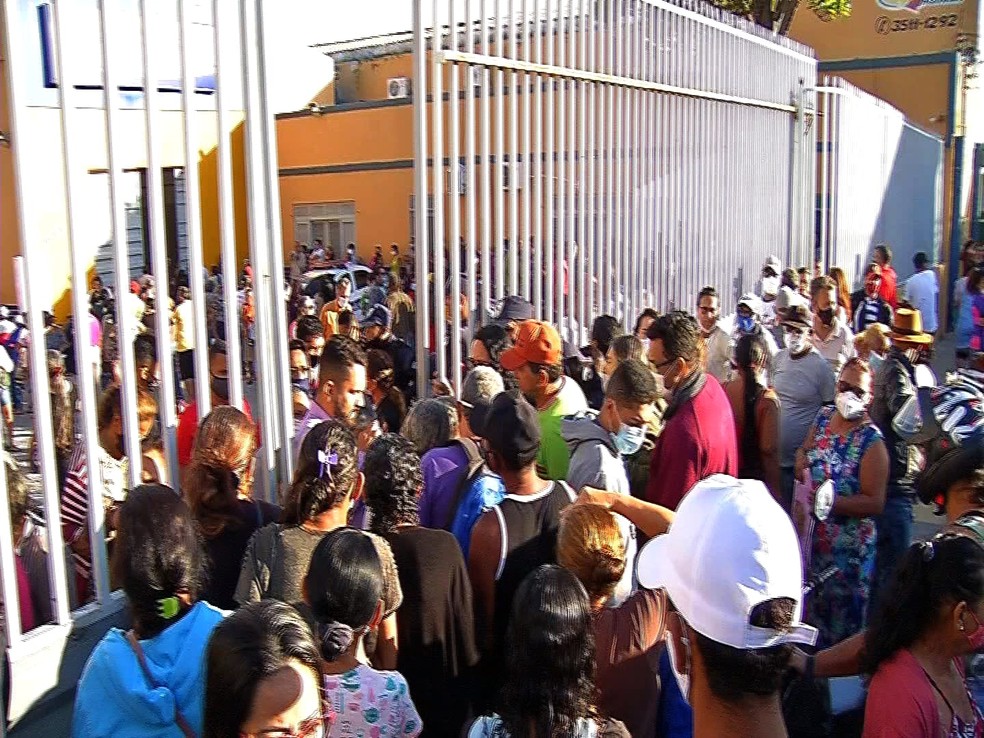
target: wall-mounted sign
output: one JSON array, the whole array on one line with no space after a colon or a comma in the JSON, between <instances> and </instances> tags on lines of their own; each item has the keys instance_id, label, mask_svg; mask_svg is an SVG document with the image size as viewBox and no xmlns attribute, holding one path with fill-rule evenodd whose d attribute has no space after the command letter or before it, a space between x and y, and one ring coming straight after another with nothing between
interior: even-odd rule
<instances>
[{"instance_id":1,"label":"wall-mounted sign","mask_svg":"<svg viewBox=\"0 0 984 738\"><path fill-rule=\"evenodd\" d=\"M963 0L876 0L878 7L888 10L895 11L906 11L917 13L924 9L940 6L950 6L963 4Z\"/></svg>"}]
</instances>

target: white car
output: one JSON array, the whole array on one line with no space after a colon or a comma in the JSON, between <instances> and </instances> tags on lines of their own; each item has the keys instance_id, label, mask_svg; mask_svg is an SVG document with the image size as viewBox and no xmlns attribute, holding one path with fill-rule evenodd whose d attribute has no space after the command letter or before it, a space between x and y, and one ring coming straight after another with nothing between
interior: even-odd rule
<instances>
[{"instance_id":1,"label":"white car","mask_svg":"<svg viewBox=\"0 0 984 738\"><path fill-rule=\"evenodd\" d=\"M327 263L323 266L309 270L302 275L302 288L303 294L327 302L335 298L335 282L341 274L346 274L350 277L352 284L352 292L349 298L356 316L360 321L363 317L361 307L361 300L364 290L369 286L369 282L372 272L367 266L360 264L352 264L337 261Z\"/></svg>"}]
</instances>

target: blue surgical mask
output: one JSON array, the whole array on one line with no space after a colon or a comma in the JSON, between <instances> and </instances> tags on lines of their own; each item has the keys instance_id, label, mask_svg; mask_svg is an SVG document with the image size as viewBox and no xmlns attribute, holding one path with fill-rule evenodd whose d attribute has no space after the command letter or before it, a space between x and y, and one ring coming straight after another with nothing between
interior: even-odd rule
<instances>
[{"instance_id":1,"label":"blue surgical mask","mask_svg":"<svg viewBox=\"0 0 984 738\"><path fill-rule=\"evenodd\" d=\"M645 440L645 429L642 427L635 427L622 423L617 433L613 434L613 441L616 448L619 453L624 456L630 456L636 453L642 446Z\"/></svg>"},{"instance_id":2,"label":"blue surgical mask","mask_svg":"<svg viewBox=\"0 0 984 738\"><path fill-rule=\"evenodd\" d=\"M739 331L743 333L751 333L755 327L755 319L751 316L744 316L738 315L736 323Z\"/></svg>"}]
</instances>

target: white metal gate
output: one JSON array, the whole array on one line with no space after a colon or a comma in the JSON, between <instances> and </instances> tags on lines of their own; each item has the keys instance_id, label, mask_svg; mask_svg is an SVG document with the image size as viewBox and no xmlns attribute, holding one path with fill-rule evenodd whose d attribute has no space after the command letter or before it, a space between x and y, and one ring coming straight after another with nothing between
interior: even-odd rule
<instances>
[{"instance_id":1,"label":"white metal gate","mask_svg":"<svg viewBox=\"0 0 984 738\"><path fill-rule=\"evenodd\" d=\"M482 315L502 296L515 293L531 300L539 317L556 323L570 341L583 342L593 316L610 312L628 325L643 307L689 307L704 283L719 287L726 309L753 283L767 254L777 254L786 263L806 264L810 253L814 148L813 113L802 108L805 89L815 86L816 62L809 50L700 2L656 0L465 0L463 17L455 0L414 0L415 201L435 192L432 241L421 218L416 221L416 274L433 274L433 282L418 278L418 386L426 386L426 334L434 310L444 311L446 274L465 274L468 303ZM436 350L437 371L459 382L461 328L451 321L449 350ZM444 320L434 320L436 347L446 345ZM450 279L450 303L457 306L461 279Z\"/></svg>"},{"instance_id":2,"label":"white metal gate","mask_svg":"<svg viewBox=\"0 0 984 738\"><path fill-rule=\"evenodd\" d=\"M28 712L43 713L75 685L87 654L109 626L121 621L123 597L109 588L103 507L96 474L89 474L89 519L95 600L73 612L70 607L54 453L42 311L50 309L51 253L70 261L72 312L82 327L88 312L87 270L92 262L94 222L107 228L97 243L111 241L113 286L121 337L135 333L134 312L122 309L130 286L130 221L122 184L125 173L145 168L149 254L159 305L167 306L169 294L162 177L163 167L182 167L180 248L187 247L194 319L196 377L209 376L205 316L200 151L210 149L217 160L215 208L219 224L226 326L239 325L232 167L232 129L244 123L249 250L254 275L258 344L287 346L276 140L268 102L265 55L269 52L262 14L272 6L259 0L84 1L60 0L40 5L30 0L4 2L4 49L21 250L24 256L26 289L21 291L31 333L30 359L53 618L26 633L21 625L11 537L0 534L3 623L10 678L5 712L14 725ZM293 433L286 351L256 351L257 377L254 411L264 439L257 460L258 489L270 496L280 475L290 474L289 438ZM168 309L157 311L156 333L162 380L159 408L171 485L177 487L175 391ZM129 458L140 459L132 342L120 341L125 447ZM97 459L96 390L86 371L78 371L77 387L81 402L81 428L88 459ZM244 395L238 332L227 332L231 402L242 408ZM90 367L93 356L86 329L75 330L75 352L79 367ZM92 199L91 172L109 173L104 203ZM210 410L209 382L196 382L200 419ZM6 501L0 507L0 532L11 529ZM129 484L140 483L140 464L131 463ZM6 471L0 463L0 488L6 500ZM94 201L106 209L98 219L91 217ZM58 153L59 165L52 168L51 151Z\"/></svg>"},{"instance_id":3,"label":"white metal gate","mask_svg":"<svg viewBox=\"0 0 984 738\"><path fill-rule=\"evenodd\" d=\"M893 249L896 268L902 276L910 272L912 256L918 251L926 251L933 260L939 257L942 238L942 195L943 143L938 137L920 130L907 123L903 114L889 104L838 78L826 77L815 91L818 120L818 187L816 238L821 262L828 268L835 265L844 269L852 286L860 279L876 245L886 241Z\"/></svg>"}]
</instances>

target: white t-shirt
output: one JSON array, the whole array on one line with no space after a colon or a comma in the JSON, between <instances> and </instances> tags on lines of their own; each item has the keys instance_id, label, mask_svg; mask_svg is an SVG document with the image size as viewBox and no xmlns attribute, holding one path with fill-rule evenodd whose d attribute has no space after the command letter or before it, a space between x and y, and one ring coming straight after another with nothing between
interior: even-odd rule
<instances>
[{"instance_id":1,"label":"white t-shirt","mask_svg":"<svg viewBox=\"0 0 984 738\"><path fill-rule=\"evenodd\" d=\"M920 311L922 316L923 330L929 333L935 333L938 328L937 305L939 288L936 273L931 268L915 273L905 284L905 293L906 299L912 306Z\"/></svg>"}]
</instances>

